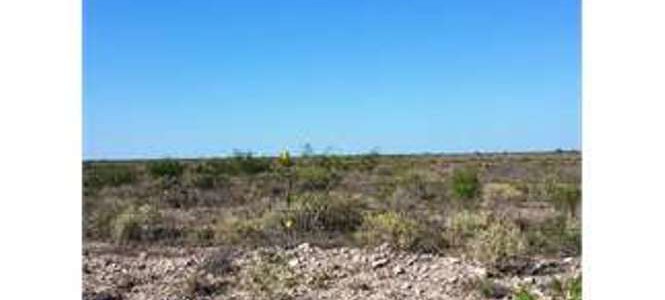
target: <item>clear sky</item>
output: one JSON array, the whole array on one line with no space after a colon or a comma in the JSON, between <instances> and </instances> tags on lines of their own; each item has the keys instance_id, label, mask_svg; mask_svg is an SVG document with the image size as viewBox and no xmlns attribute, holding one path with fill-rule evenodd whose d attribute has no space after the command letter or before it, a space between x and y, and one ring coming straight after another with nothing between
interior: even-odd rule
<instances>
[{"instance_id":1,"label":"clear sky","mask_svg":"<svg viewBox=\"0 0 665 300\"><path fill-rule=\"evenodd\" d=\"M237 1L187 0L179 1L85 0L84 5L84 52L83 129L85 158L195 157L230 154L234 148L272 155L282 149L300 150L308 142L319 152L329 147L338 152L365 152L375 148L384 153L542 150L580 148L581 65L580 2L573 0L450 0L446 1L330 0Z\"/></svg>"}]
</instances>

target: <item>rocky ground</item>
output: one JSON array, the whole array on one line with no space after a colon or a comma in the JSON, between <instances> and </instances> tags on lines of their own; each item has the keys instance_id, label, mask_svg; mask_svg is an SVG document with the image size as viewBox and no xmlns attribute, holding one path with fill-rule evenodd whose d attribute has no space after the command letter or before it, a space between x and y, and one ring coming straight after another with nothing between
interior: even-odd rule
<instances>
[{"instance_id":1,"label":"rocky ground","mask_svg":"<svg viewBox=\"0 0 665 300\"><path fill-rule=\"evenodd\" d=\"M487 299L510 299L517 289L527 289L539 299L553 299L553 282L563 282L580 274L580 258L542 259L517 259L490 267L472 261L451 257L401 252L384 245L373 249L337 248L324 250L305 243L291 249L267 248L245 251L214 248L173 248L163 247L122 249L108 244L86 243L83 250L83 299L108 300L123 299Z\"/></svg>"}]
</instances>

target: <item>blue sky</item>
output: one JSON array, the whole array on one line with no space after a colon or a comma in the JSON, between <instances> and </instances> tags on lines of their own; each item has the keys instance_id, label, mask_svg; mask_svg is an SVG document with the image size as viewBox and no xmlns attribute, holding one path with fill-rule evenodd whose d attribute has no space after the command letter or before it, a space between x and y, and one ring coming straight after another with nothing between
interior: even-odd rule
<instances>
[{"instance_id":1,"label":"blue sky","mask_svg":"<svg viewBox=\"0 0 665 300\"><path fill-rule=\"evenodd\" d=\"M581 64L580 3L573 0L532 0L370 1L356 0L222 1L202 0L174 1L84 0L83 157L88 158L196 157L230 154L235 148L270 155L284 149L298 150L310 142L318 152L330 147L336 152L365 152L375 148L384 153L488 151L513 151L580 148Z\"/></svg>"}]
</instances>

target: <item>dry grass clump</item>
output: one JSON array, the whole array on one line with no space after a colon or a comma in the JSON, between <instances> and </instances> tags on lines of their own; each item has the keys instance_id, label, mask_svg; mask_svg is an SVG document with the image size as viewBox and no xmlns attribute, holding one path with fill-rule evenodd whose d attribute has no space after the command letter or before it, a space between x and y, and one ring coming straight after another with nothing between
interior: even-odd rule
<instances>
[{"instance_id":1,"label":"dry grass clump","mask_svg":"<svg viewBox=\"0 0 665 300\"><path fill-rule=\"evenodd\" d=\"M513 221L506 218L498 217L482 211L473 211L463 210L449 217L443 237L450 245L462 249L472 257L479 260L492 263L501 259L521 254L526 250L527 243L525 238L518 225Z\"/></svg>"},{"instance_id":2,"label":"dry grass clump","mask_svg":"<svg viewBox=\"0 0 665 300\"><path fill-rule=\"evenodd\" d=\"M111 239L117 243L124 243L132 241L148 240L153 238L150 235L154 227L159 221L161 215L155 207L147 204L139 206L131 205L126 208L119 214L115 217L111 224Z\"/></svg>"},{"instance_id":3,"label":"dry grass clump","mask_svg":"<svg viewBox=\"0 0 665 300\"><path fill-rule=\"evenodd\" d=\"M295 197L289 208L281 212L280 217L280 223L287 224L290 229L298 231L314 231L347 232L356 229L362 222L363 205L345 197L335 197L322 194L307 194Z\"/></svg>"},{"instance_id":4,"label":"dry grass clump","mask_svg":"<svg viewBox=\"0 0 665 300\"><path fill-rule=\"evenodd\" d=\"M298 284L300 278L287 264L287 258L281 254L275 253L261 253L253 263L243 270L247 276L242 276L249 279L241 284L251 293L254 299L292 299L289 295L284 292L294 287Z\"/></svg>"},{"instance_id":5,"label":"dry grass clump","mask_svg":"<svg viewBox=\"0 0 665 300\"><path fill-rule=\"evenodd\" d=\"M272 222L273 218L268 215L257 218L243 218L230 215L221 220L216 226L214 235L216 241L226 244L252 243L264 239L266 233L268 229L277 225Z\"/></svg>"},{"instance_id":6,"label":"dry grass clump","mask_svg":"<svg viewBox=\"0 0 665 300\"><path fill-rule=\"evenodd\" d=\"M500 219L490 223L486 229L479 232L470 240L469 247L474 258L483 261L492 263L497 262L501 259L522 254L526 251L526 240L519 228L515 223L505 219Z\"/></svg>"},{"instance_id":7,"label":"dry grass clump","mask_svg":"<svg viewBox=\"0 0 665 300\"><path fill-rule=\"evenodd\" d=\"M483 211L477 211L475 212L467 210L463 210L454 214L449 218L447 220L446 229L444 232L444 239L452 246L460 247L466 245L467 242L481 231L486 229L490 222L490 214Z\"/></svg>"},{"instance_id":8,"label":"dry grass clump","mask_svg":"<svg viewBox=\"0 0 665 300\"><path fill-rule=\"evenodd\" d=\"M364 245L375 246L379 245L383 243L387 243L398 249L406 250L430 252L440 249L441 245L441 240L436 237L431 231L427 230L427 226L414 219L410 218L404 214L392 211L379 213L367 214L360 229L356 234L356 238Z\"/></svg>"},{"instance_id":9,"label":"dry grass clump","mask_svg":"<svg viewBox=\"0 0 665 300\"><path fill-rule=\"evenodd\" d=\"M483 186L482 191L483 200L488 204L499 203L504 203L508 201L521 201L526 200L525 196L523 192L513 185L508 183L488 183Z\"/></svg>"},{"instance_id":10,"label":"dry grass clump","mask_svg":"<svg viewBox=\"0 0 665 300\"><path fill-rule=\"evenodd\" d=\"M579 185L567 184L560 184L555 187L553 194L552 199L556 207L560 210L566 213L573 218L577 217L578 213L578 208L581 202L581 190Z\"/></svg>"}]
</instances>

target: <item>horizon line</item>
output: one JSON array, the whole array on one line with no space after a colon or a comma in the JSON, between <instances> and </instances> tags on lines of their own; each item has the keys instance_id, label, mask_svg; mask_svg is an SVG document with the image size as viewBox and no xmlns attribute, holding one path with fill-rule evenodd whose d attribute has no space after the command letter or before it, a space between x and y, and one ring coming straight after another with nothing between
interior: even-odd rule
<instances>
[{"instance_id":1,"label":"horizon line","mask_svg":"<svg viewBox=\"0 0 665 300\"><path fill-rule=\"evenodd\" d=\"M325 156L357 156L368 155L391 156L461 156L506 155L552 154L582 153L581 149L573 148L556 148L552 149L514 150L496 150L486 151L482 150L466 151L439 151L435 152L431 151L411 152L407 151L399 152L381 152L377 150L338 152L316 152L306 155L304 150L298 151L292 151L286 150L295 158ZM257 158L273 158L279 156L279 152L271 154L256 152L249 150L234 149L232 153L203 155L195 156L172 156L168 155L135 157L97 158L87 158L83 157L82 162L111 162L165 160L191 160L222 159L231 158L238 155L248 154Z\"/></svg>"}]
</instances>

